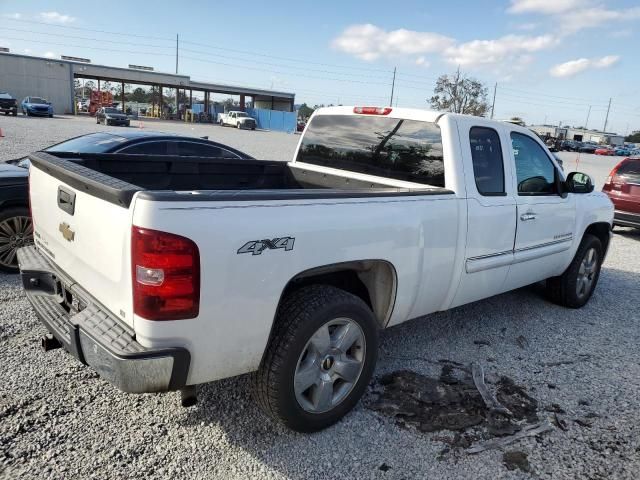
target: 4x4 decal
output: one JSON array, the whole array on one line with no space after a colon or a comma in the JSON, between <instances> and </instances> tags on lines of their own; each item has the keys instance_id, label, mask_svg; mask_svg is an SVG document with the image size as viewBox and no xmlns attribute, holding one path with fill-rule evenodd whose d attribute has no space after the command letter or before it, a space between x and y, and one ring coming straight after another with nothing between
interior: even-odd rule
<instances>
[{"instance_id":1,"label":"4x4 decal","mask_svg":"<svg viewBox=\"0 0 640 480\"><path fill-rule=\"evenodd\" d=\"M259 255L266 249L283 249L286 251L291 251L294 247L295 237L281 237L283 238L266 239L262 240L250 241L243 245L237 252L237 254L250 253L254 255Z\"/></svg>"}]
</instances>

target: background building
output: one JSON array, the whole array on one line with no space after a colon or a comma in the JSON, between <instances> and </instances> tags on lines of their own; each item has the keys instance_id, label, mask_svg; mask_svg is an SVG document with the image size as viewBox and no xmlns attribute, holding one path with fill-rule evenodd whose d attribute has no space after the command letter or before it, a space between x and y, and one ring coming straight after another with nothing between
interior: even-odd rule
<instances>
[{"instance_id":1,"label":"background building","mask_svg":"<svg viewBox=\"0 0 640 480\"><path fill-rule=\"evenodd\" d=\"M122 86L123 92L125 84L129 84L154 87L161 92L170 89L181 92L190 102L194 91L204 95L204 100L208 105L211 94L225 94L239 97L238 107L244 110L246 102L250 102L253 108L290 112L294 111L295 93L283 92L247 87L192 81L188 75L169 74L136 68L125 68L91 64L89 61L47 58L7 53L0 53L0 91L8 92L20 101L27 96L39 96L51 102L56 113L75 113L75 79L94 80L99 87L101 81ZM114 101L121 101L118 97L114 95Z\"/></svg>"},{"instance_id":2,"label":"background building","mask_svg":"<svg viewBox=\"0 0 640 480\"><path fill-rule=\"evenodd\" d=\"M588 141L601 144L620 145L624 144L624 136L615 133L596 130L582 129L574 128L565 126L561 127L550 125L535 125L527 127L542 137L549 137L587 142Z\"/></svg>"}]
</instances>

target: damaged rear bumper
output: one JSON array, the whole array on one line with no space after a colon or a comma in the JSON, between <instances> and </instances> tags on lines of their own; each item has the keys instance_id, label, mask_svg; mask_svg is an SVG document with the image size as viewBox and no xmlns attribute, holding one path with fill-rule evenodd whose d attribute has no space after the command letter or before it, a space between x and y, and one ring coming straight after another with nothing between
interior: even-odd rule
<instances>
[{"instance_id":1,"label":"damaged rear bumper","mask_svg":"<svg viewBox=\"0 0 640 480\"><path fill-rule=\"evenodd\" d=\"M175 390L185 387L190 363L190 353L184 348L147 349L137 342L133 330L101 305L76 283L69 279L46 259L34 246L19 249L18 258L22 280L27 296L40 320L64 348L81 362L92 367L102 377L123 391L133 393L153 392Z\"/></svg>"}]
</instances>

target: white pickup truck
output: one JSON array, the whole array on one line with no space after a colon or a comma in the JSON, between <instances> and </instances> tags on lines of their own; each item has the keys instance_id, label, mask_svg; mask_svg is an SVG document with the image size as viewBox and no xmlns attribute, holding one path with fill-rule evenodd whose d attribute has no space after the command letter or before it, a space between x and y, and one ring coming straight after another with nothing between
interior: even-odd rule
<instances>
[{"instance_id":1,"label":"white pickup truck","mask_svg":"<svg viewBox=\"0 0 640 480\"><path fill-rule=\"evenodd\" d=\"M235 127L239 129L247 129L256 130L256 120L248 115L246 112L240 111L230 111L226 113L218 113L218 121L219 125L223 126L227 125Z\"/></svg>"},{"instance_id":2,"label":"white pickup truck","mask_svg":"<svg viewBox=\"0 0 640 480\"><path fill-rule=\"evenodd\" d=\"M565 176L543 143L526 128L476 117L401 108L335 107L315 111L291 162L134 156L118 154L31 154L30 196L36 245L18 250L21 274L28 298L51 334L42 339L46 348L62 347L126 392L182 390L184 404L193 399L195 385L253 371L255 397L265 411L297 431L315 431L335 422L355 405L372 377L377 357L378 330L544 280L551 299L566 307L579 308L592 296L610 241L613 207L607 196L594 190L589 176L577 172Z\"/></svg>"}]
</instances>

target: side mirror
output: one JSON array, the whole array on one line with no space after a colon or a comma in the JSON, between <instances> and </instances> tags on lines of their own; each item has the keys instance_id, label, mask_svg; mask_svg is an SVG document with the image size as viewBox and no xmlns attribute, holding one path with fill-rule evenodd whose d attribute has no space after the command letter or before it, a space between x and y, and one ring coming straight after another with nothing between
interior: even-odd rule
<instances>
[{"instance_id":1,"label":"side mirror","mask_svg":"<svg viewBox=\"0 0 640 480\"><path fill-rule=\"evenodd\" d=\"M593 181L590 176L584 173L578 172L571 172L567 177L565 184L565 191L569 193L573 193L580 194L589 193L593 192L594 188Z\"/></svg>"}]
</instances>

